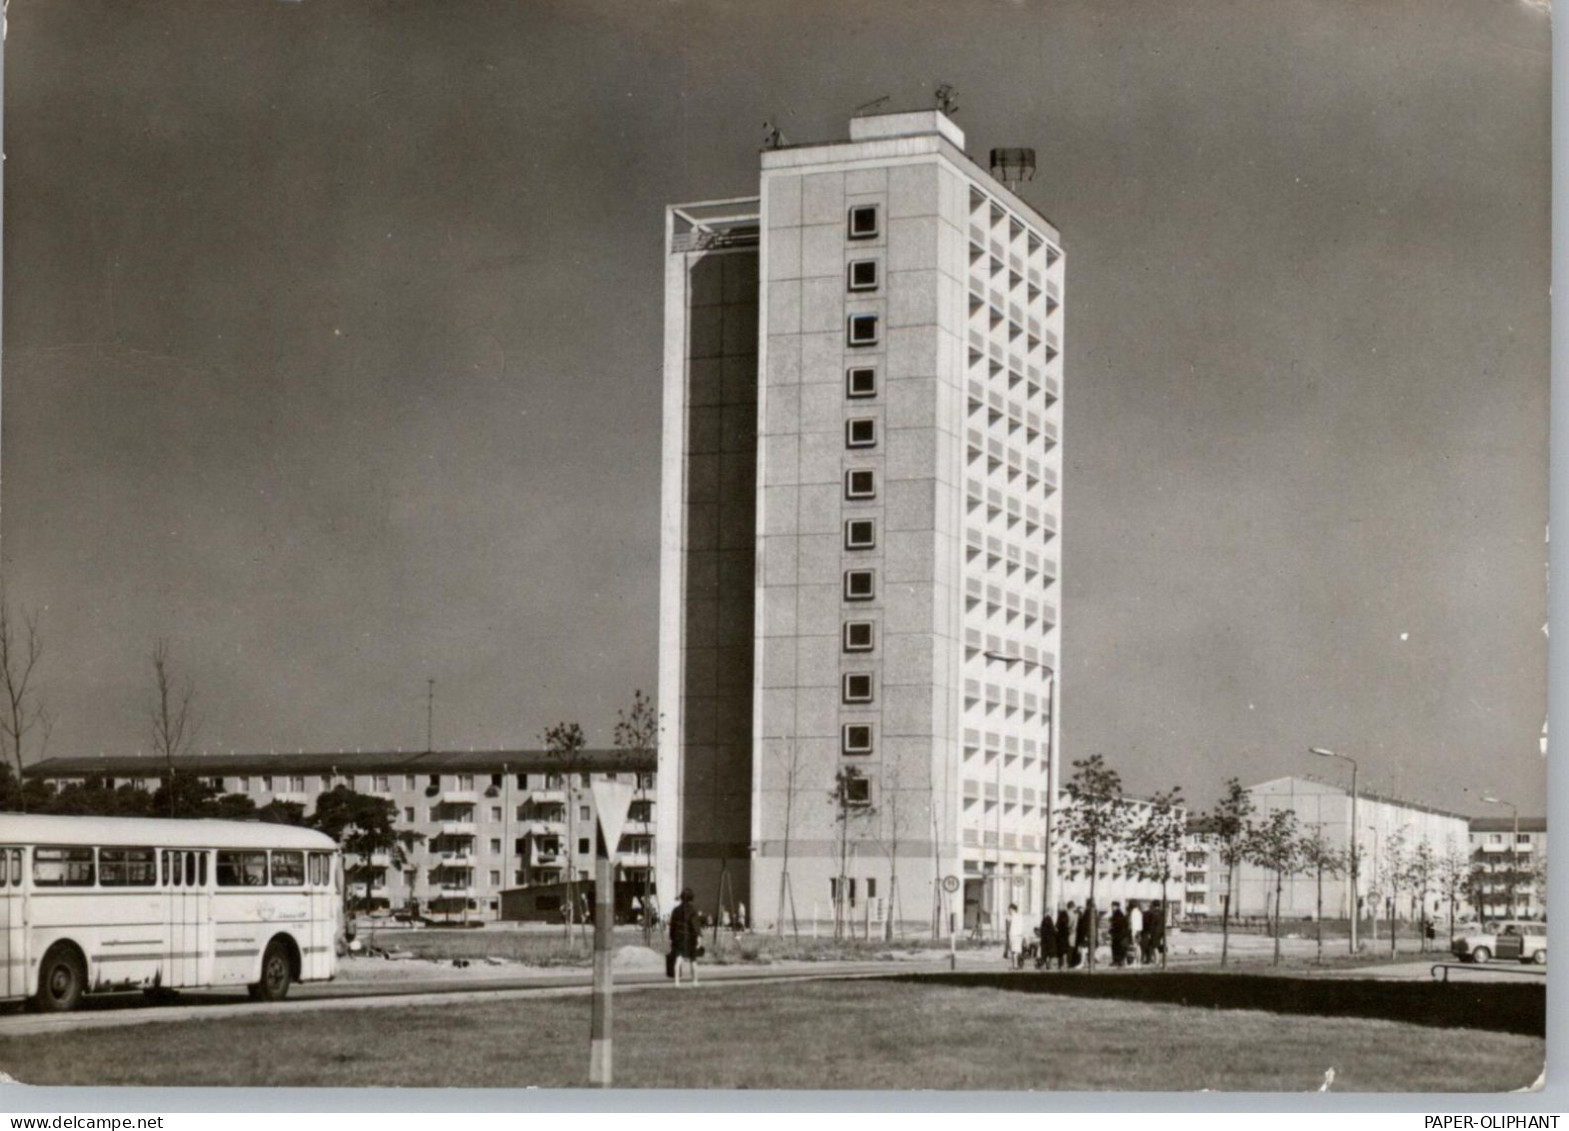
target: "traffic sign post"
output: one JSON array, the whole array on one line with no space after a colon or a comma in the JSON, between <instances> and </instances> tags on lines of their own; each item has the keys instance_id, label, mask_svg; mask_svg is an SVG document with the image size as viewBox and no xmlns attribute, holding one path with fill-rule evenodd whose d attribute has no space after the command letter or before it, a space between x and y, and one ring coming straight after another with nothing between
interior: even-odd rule
<instances>
[{"instance_id":1,"label":"traffic sign post","mask_svg":"<svg viewBox=\"0 0 1569 1131\"><path fill-rule=\"evenodd\" d=\"M952 908L953 895L958 891L961 885L957 876L949 875L944 877L942 884L948 911L948 923L950 939L950 971L956 971L956 940L958 932L956 918Z\"/></svg>"},{"instance_id":2,"label":"traffic sign post","mask_svg":"<svg viewBox=\"0 0 1569 1131\"><path fill-rule=\"evenodd\" d=\"M613 853L617 850L634 790L630 783L597 779L591 781L590 792L595 805L598 827L596 842L593 984L591 1024L590 1083L603 1087L612 1086L613 1067L612 1017L613 1013L613 979L614 875Z\"/></svg>"}]
</instances>

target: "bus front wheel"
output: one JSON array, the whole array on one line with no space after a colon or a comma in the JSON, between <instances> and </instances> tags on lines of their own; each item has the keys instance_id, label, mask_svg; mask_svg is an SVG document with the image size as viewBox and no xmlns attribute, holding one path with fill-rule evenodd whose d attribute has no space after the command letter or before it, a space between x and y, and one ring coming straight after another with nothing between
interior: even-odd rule
<instances>
[{"instance_id":1,"label":"bus front wheel","mask_svg":"<svg viewBox=\"0 0 1569 1131\"><path fill-rule=\"evenodd\" d=\"M37 1009L48 1012L64 1012L72 1010L78 1005L85 990L86 972L82 957L74 946L61 944L50 949L40 966L38 989L34 999Z\"/></svg>"},{"instance_id":2,"label":"bus front wheel","mask_svg":"<svg viewBox=\"0 0 1569 1131\"><path fill-rule=\"evenodd\" d=\"M282 943L275 941L268 946L263 958L260 980L248 987L251 996L254 1000L270 1002L285 1000L291 985L292 977L290 958L286 948Z\"/></svg>"}]
</instances>

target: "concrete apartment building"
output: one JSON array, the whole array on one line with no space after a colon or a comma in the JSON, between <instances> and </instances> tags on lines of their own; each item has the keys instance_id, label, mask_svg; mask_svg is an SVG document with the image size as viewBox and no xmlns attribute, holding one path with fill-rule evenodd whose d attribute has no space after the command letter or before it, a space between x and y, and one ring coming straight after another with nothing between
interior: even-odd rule
<instances>
[{"instance_id":1,"label":"concrete apartment building","mask_svg":"<svg viewBox=\"0 0 1569 1131\"><path fill-rule=\"evenodd\" d=\"M786 869L797 915L830 915L835 899L886 902L876 913L928 924L941 907L1001 909L1011 899L1035 914L1044 900L1047 807L1057 753L1054 672L1058 665L1063 257L1058 231L965 153L964 133L939 111L855 117L846 140L764 150L757 197L670 207L667 217L660 706L666 725L659 759L659 890L693 886L706 910L734 895L763 923L776 918ZM964 885L944 905L939 883L951 875Z\"/></svg>"},{"instance_id":2,"label":"concrete apartment building","mask_svg":"<svg viewBox=\"0 0 1569 1131\"><path fill-rule=\"evenodd\" d=\"M1471 905L1486 918L1546 918L1547 823L1545 817L1522 816L1518 818L1490 816L1472 818L1469 827L1469 847L1478 889Z\"/></svg>"},{"instance_id":3,"label":"concrete apartment building","mask_svg":"<svg viewBox=\"0 0 1569 1131\"><path fill-rule=\"evenodd\" d=\"M392 801L398 814L397 827L425 834L401 870L387 857L371 861L381 871L369 894L393 909L418 901L423 913L472 919L497 919L504 889L592 878L595 817L591 777L620 775L639 783L617 859L623 882L642 884L653 861L654 791L652 759L633 761L620 751L583 751L569 772L541 750L472 752L382 752L204 755L175 758L175 773L201 778L223 794L241 794L261 807L275 800L302 804L308 816L320 795L340 785ZM156 790L165 771L163 760L140 757L51 758L26 767L26 775L57 788L92 783Z\"/></svg>"},{"instance_id":4,"label":"concrete apartment building","mask_svg":"<svg viewBox=\"0 0 1569 1131\"><path fill-rule=\"evenodd\" d=\"M1360 791L1356 805L1356 839L1362 859L1358 886L1362 900L1362 914L1388 917L1387 901L1397 886L1391 881L1394 845L1407 855L1424 841L1437 859L1468 852L1470 817L1415 802ZM1318 831L1332 848L1345 852L1351 843L1351 792L1345 787L1309 778L1288 776L1247 787L1254 806L1254 821L1263 822L1277 809L1290 809L1296 813L1298 832L1306 836ZM1191 825L1186 850L1185 905L1189 914L1222 915L1227 876L1217 848L1201 824ZM1234 914L1259 918L1274 911L1274 874L1249 862L1238 866L1234 886ZM1317 876L1304 873L1285 877L1281 901L1283 917L1305 919L1317 914ZM1351 886L1348 877L1326 875L1323 882L1323 912L1326 918L1345 919L1351 914ZM1411 918L1411 889L1403 881L1398 887L1397 919ZM1436 876L1422 909L1431 917L1441 901Z\"/></svg>"}]
</instances>

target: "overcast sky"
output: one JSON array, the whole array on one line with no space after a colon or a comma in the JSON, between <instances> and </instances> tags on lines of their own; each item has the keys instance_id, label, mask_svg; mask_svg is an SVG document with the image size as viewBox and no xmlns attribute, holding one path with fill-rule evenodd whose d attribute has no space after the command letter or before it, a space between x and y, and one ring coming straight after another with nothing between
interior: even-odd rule
<instances>
[{"instance_id":1,"label":"overcast sky","mask_svg":"<svg viewBox=\"0 0 1569 1131\"><path fill-rule=\"evenodd\" d=\"M1312 743L1357 755L1369 786L1471 811L1483 787L1537 807L1546 787L1537 741L1545 714L1549 24L1542 9L1516 0L1028 2L692 3L148 3L12 0L6 44L1 555L13 600L42 612L53 755L144 751L151 647L166 636L197 687L205 748L242 750L425 747L425 680L435 678L438 746L523 746L561 718L607 743L617 708L656 683L663 205L754 192L764 119L798 142L844 137L854 108L886 93L890 108L925 106L939 81L956 85L970 153L1034 145L1040 172L1021 193L1062 230L1068 255L1062 564L1064 760L1104 753L1137 793L1177 784L1207 803L1225 779L1337 771L1303 752Z\"/></svg>"}]
</instances>

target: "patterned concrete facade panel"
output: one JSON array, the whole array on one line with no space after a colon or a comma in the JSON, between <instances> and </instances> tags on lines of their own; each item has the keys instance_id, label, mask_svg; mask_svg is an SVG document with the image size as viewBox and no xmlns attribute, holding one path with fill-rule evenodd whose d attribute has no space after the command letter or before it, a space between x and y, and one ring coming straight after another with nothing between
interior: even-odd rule
<instances>
[{"instance_id":1,"label":"patterned concrete facade panel","mask_svg":"<svg viewBox=\"0 0 1569 1131\"><path fill-rule=\"evenodd\" d=\"M691 358L702 358L717 357L722 353L723 333L723 307L718 305L692 307L688 317L688 329Z\"/></svg>"},{"instance_id":2,"label":"patterned concrete facade panel","mask_svg":"<svg viewBox=\"0 0 1569 1131\"><path fill-rule=\"evenodd\" d=\"M800 635L833 636L837 641L843 619L848 619L842 606L840 585L836 583L820 585L801 585L796 590L798 597L795 626Z\"/></svg>"},{"instance_id":3,"label":"patterned concrete facade panel","mask_svg":"<svg viewBox=\"0 0 1569 1131\"><path fill-rule=\"evenodd\" d=\"M771 335L768 342L767 379L770 387L800 383L801 361L801 339L793 334Z\"/></svg>"},{"instance_id":4,"label":"patterned concrete facade panel","mask_svg":"<svg viewBox=\"0 0 1569 1131\"><path fill-rule=\"evenodd\" d=\"M845 229L842 217L833 224L809 226L801 229L801 261L799 274L805 279L831 279L839 282L843 279L845 267Z\"/></svg>"},{"instance_id":5,"label":"patterned concrete facade panel","mask_svg":"<svg viewBox=\"0 0 1569 1131\"><path fill-rule=\"evenodd\" d=\"M772 688L762 698L762 735L784 735L798 733L796 691L792 688Z\"/></svg>"},{"instance_id":6,"label":"patterned concrete facade panel","mask_svg":"<svg viewBox=\"0 0 1569 1131\"><path fill-rule=\"evenodd\" d=\"M690 409L687 421L688 451L698 453L717 452L721 450L721 431L723 406L716 404L711 406L695 406ZM714 368L716 375L722 370L716 361Z\"/></svg>"},{"instance_id":7,"label":"patterned concrete facade panel","mask_svg":"<svg viewBox=\"0 0 1569 1131\"><path fill-rule=\"evenodd\" d=\"M765 536L793 535L798 532L797 512L798 500L798 488L791 486L763 487L762 532Z\"/></svg>"},{"instance_id":8,"label":"patterned concrete facade panel","mask_svg":"<svg viewBox=\"0 0 1569 1131\"><path fill-rule=\"evenodd\" d=\"M888 532L915 531L931 531L937 528L937 511L938 497L936 480L890 480L887 485L884 527Z\"/></svg>"},{"instance_id":9,"label":"patterned concrete facade panel","mask_svg":"<svg viewBox=\"0 0 1569 1131\"><path fill-rule=\"evenodd\" d=\"M799 428L803 433L841 433L846 413L846 403L843 388L837 385L824 383L801 387L800 413Z\"/></svg>"},{"instance_id":10,"label":"patterned concrete facade panel","mask_svg":"<svg viewBox=\"0 0 1569 1131\"><path fill-rule=\"evenodd\" d=\"M764 637L794 637L799 631L798 604L799 588L792 586L760 587L759 592L763 613L761 630Z\"/></svg>"},{"instance_id":11,"label":"patterned concrete facade panel","mask_svg":"<svg viewBox=\"0 0 1569 1131\"><path fill-rule=\"evenodd\" d=\"M794 638L764 638L760 648L761 660L760 669L757 674L759 685L767 689L796 687L796 642Z\"/></svg>"},{"instance_id":12,"label":"patterned concrete facade panel","mask_svg":"<svg viewBox=\"0 0 1569 1131\"><path fill-rule=\"evenodd\" d=\"M844 190L847 198L864 197L868 196L877 197L885 195L888 190L888 170L882 167L853 169L846 173ZM852 199L846 203L857 203Z\"/></svg>"},{"instance_id":13,"label":"patterned concrete facade panel","mask_svg":"<svg viewBox=\"0 0 1569 1131\"><path fill-rule=\"evenodd\" d=\"M798 580L798 555L797 542L794 537L768 537L763 540L763 576L765 585L796 585Z\"/></svg>"},{"instance_id":14,"label":"patterned concrete facade panel","mask_svg":"<svg viewBox=\"0 0 1569 1131\"><path fill-rule=\"evenodd\" d=\"M802 188L800 176L776 175L766 181L765 209L770 229L786 228L799 225L801 221ZM770 237L770 255L775 245L773 241L779 233L773 233Z\"/></svg>"},{"instance_id":15,"label":"patterned concrete facade panel","mask_svg":"<svg viewBox=\"0 0 1569 1131\"><path fill-rule=\"evenodd\" d=\"M888 208L890 219L936 214L939 208L939 191L938 164L934 163L897 166L888 170Z\"/></svg>"},{"instance_id":16,"label":"patterned concrete facade panel","mask_svg":"<svg viewBox=\"0 0 1569 1131\"><path fill-rule=\"evenodd\" d=\"M790 385L771 390L765 399L763 432L766 437L785 436L794 436L800 432L800 385ZM765 449L765 474L771 471L774 465L768 457L770 453Z\"/></svg>"},{"instance_id":17,"label":"patterned concrete facade panel","mask_svg":"<svg viewBox=\"0 0 1569 1131\"><path fill-rule=\"evenodd\" d=\"M729 354L755 352L757 346L758 324L758 308L756 302L746 303L728 303L722 307L722 353Z\"/></svg>"},{"instance_id":18,"label":"patterned concrete facade panel","mask_svg":"<svg viewBox=\"0 0 1569 1131\"><path fill-rule=\"evenodd\" d=\"M800 382L805 383L831 382L841 386L844 379L845 357L844 335L842 329L831 333L803 334L800 339Z\"/></svg>"},{"instance_id":19,"label":"patterned concrete facade panel","mask_svg":"<svg viewBox=\"0 0 1569 1131\"><path fill-rule=\"evenodd\" d=\"M845 288L840 276L836 273L825 277L804 279L801 284L800 330L808 333L838 331L843 324L845 305Z\"/></svg>"},{"instance_id":20,"label":"patterned concrete facade panel","mask_svg":"<svg viewBox=\"0 0 1569 1131\"><path fill-rule=\"evenodd\" d=\"M723 302L728 305L742 306L756 313L759 293L758 259L751 255L726 255L721 257L723 286Z\"/></svg>"},{"instance_id":21,"label":"patterned concrete facade panel","mask_svg":"<svg viewBox=\"0 0 1569 1131\"><path fill-rule=\"evenodd\" d=\"M825 534L835 537L836 543L841 530L841 497L842 489L839 483L805 485L799 488L799 534Z\"/></svg>"},{"instance_id":22,"label":"patterned concrete facade panel","mask_svg":"<svg viewBox=\"0 0 1569 1131\"><path fill-rule=\"evenodd\" d=\"M842 227L844 220L845 201L844 196L844 174L840 172L807 174L803 179L802 224L831 224Z\"/></svg>"},{"instance_id":23,"label":"patterned concrete facade panel","mask_svg":"<svg viewBox=\"0 0 1569 1131\"><path fill-rule=\"evenodd\" d=\"M718 530L719 508L717 504L700 504L689 505L686 509L686 546L689 552L712 551L718 544Z\"/></svg>"},{"instance_id":24,"label":"patterned concrete facade panel","mask_svg":"<svg viewBox=\"0 0 1569 1131\"><path fill-rule=\"evenodd\" d=\"M938 357L938 334L935 326L891 328L886 336L886 371L889 379L923 378L929 379L937 375Z\"/></svg>"},{"instance_id":25,"label":"patterned concrete facade panel","mask_svg":"<svg viewBox=\"0 0 1569 1131\"><path fill-rule=\"evenodd\" d=\"M771 485L792 485L797 481L800 443L797 435L768 435L760 440L760 457L764 481Z\"/></svg>"},{"instance_id":26,"label":"patterned concrete facade panel","mask_svg":"<svg viewBox=\"0 0 1569 1131\"><path fill-rule=\"evenodd\" d=\"M800 280L795 279L772 282L768 289L768 326L771 336L794 334L801 330L801 309L802 301ZM798 348L792 355L799 361Z\"/></svg>"},{"instance_id":27,"label":"patterned concrete facade panel","mask_svg":"<svg viewBox=\"0 0 1569 1131\"><path fill-rule=\"evenodd\" d=\"M944 438L932 428L906 428L889 432L887 456L886 477L889 482L901 479L931 478L939 452L939 442Z\"/></svg>"},{"instance_id":28,"label":"patterned concrete facade panel","mask_svg":"<svg viewBox=\"0 0 1569 1131\"><path fill-rule=\"evenodd\" d=\"M937 319L938 276L935 271L925 270L895 272L889 276L889 294L887 324L891 329L901 327L934 323Z\"/></svg>"},{"instance_id":29,"label":"patterned concrete facade panel","mask_svg":"<svg viewBox=\"0 0 1569 1131\"><path fill-rule=\"evenodd\" d=\"M836 637L803 637L798 639L798 655L797 688L819 687L834 688L836 695L839 684L839 643Z\"/></svg>"},{"instance_id":30,"label":"patterned concrete facade panel","mask_svg":"<svg viewBox=\"0 0 1569 1131\"><path fill-rule=\"evenodd\" d=\"M803 737L832 738L838 734L840 709L838 698L832 688L816 687L803 689L799 692L800 700L796 722L798 734Z\"/></svg>"},{"instance_id":31,"label":"patterned concrete facade panel","mask_svg":"<svg viewBox=\"0 0 1569 1131\"><path fill-rule=\"evenodd\" d=\"M721 359L722 373L722 398L724 403L744 404L754 409L757 401L757 380L758 366L755 352L741 355L727 356Z\"/></svg>"},{"instance_id":32,"label":"patterned concrete facade panel","mask_svg":"<svg viewBox=\"0 0 1569 1131\"><path fill-rule=\"evenodd\" d=\"M721 423L721 447L724 452L756 453L756 408L752 405L743 403L723 405Z\"/></svg>"},{"instance_id":33,"label":"patterned concrete facade panel","mask_svg":"<svg viewBox=\"0 0 1569 1131\"><path fill-rule=\"evenodd\" d=\"M829 433L806 434L800 437L801 464L798 477L801 483L839 483L841 454L845 449L843 433L836 431Z\"/></svg>"},{"instance_id":34,"label":"patterned concrete facade panel","mask_svg":"<svg viewBox=\"0 0 1569 1131\"><path fill-rule=\"evenodd\" d=\"M841 536L836 532L827 534L802 536L797 539L799 550L799 585L820 585L836 583L841 574L842 546Z\"/></svg>"},{"instance_id":35,"label":"patterned concrete facade panel","mask_svg":"<svg viewBox=\"0 0 1569 1131\"><path fill-rule=\"evenodd\" d=\"M887 689L900 685L923 685L931 682L933 674L932 651L930 637L926 634L904 635L884 633L884 652L883 683L885 696L889 693Z\"/></svg>"},{"instance_id":36,"label":"patterned concrete facade panel","mask_svg":"<svg viewBox=\"0 0 1569 1131\"><path fill-rule=\"evenodd\" d=\"M884 622L889 633L896 634L929 631L933 620L933 586L930 582L889 582L886 588L885 613Z\"/></svg>"},{"instance_id":37,"label":"patterned concrete facade panel","mask_svg":"<svg viewBox=\"0 0 1569 1131\"><path fill-rule=\"evenodd\" d=\"M691 359L688 366L687 404L691 406L711 406L721 403L723 395L722 388L723 359L718 358Z\"/></svg>"},{"instance_id":38,"label":"patterned concrete facade panel","mask_svg":"<svg viewBox=\"0 0 1569 1131\"><path fill-rule=\"evenodd\" d=\"M885 536L886 552L885 581L889 584L932 581L934 575L935 541L931 533L926 531L890 531Z\"/></svg>"},{"instance_id":39,"label":"patterned concrete facade panel","mask_svg":"<svg viewBox=\"0 0 1569 1131\"><path fill-rule=\"evenodd\" d=\"M800 278L801 273L802 251L802 230L798 226L771 232L768 262L769 284Z\"/></svg>"},{"instance_id":40,"label":"patterned concrete facade panel","mask_svg":"<svg viewBox=\"0 0 1569 1131\"><path fill-rule=\"evenodd\" d=\"M717 502L719 497L719 456L713 453L694 453L688 456L687 471L687 498L694 503L710 503Z\"/></svg>"},{"instance_id":41,"label":"patterned concrete facade panel","mask_svg":"<svg viewBox=\"0 0 1569 1131\"><path fill-rule=\"evenodd\" d=\"M935 270L939 267L938 222L935 216L919 216L890 220L888 226L888 269L890 273L915 270Z\"/></svg>"},{"instance_id":42,"label":"patterned concrete facade panel","mask_svg":"<svg viewBox=\"0 0 1569 1131\"><path fill-rule=\"evenodd\" d=\"M888 428L895 429L928 428L938 425L937 405L942 398L936 385L929 379L890 379L885 382Z\"/></svg>"}]
</instances>

